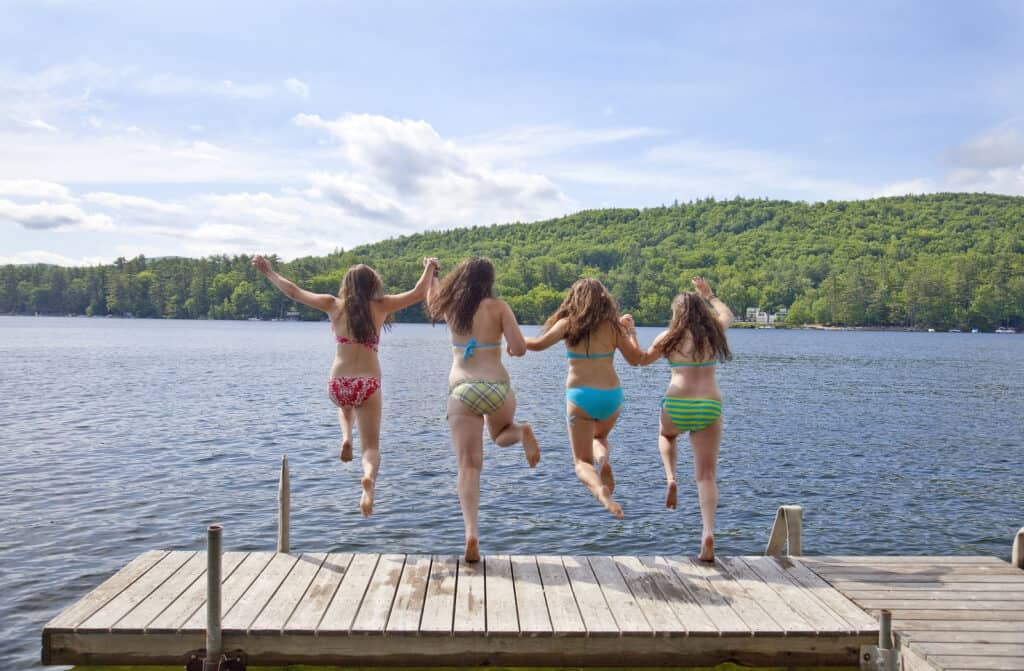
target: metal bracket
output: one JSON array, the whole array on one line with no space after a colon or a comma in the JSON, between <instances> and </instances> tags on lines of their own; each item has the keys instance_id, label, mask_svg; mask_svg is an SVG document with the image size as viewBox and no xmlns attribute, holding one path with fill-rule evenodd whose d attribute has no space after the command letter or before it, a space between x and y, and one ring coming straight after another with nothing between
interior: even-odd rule
<instances>
[{"instance_id":1,"label":"metal bracket","mask_svg":"<svg viewBox=\"0 0 1024 671\"><path fill-rule=\"evenodd\" d=\"M247 671L247 657L243 651L239 650L221 654L218 660L205 660L205 649L189 652L185 666L185 671Z\"/></svg>"},{"instance_id":2,"label":"metal bracket","mask_svg":"<svg viewBox=\"0 0 1024 671\"><path fill-rule=\"evenodd\" d=\"M898 651L894 649L882 649L874 645L869 646L861 646L860 651L860 667L861 671L899 671L900 668L899 655Z\"/></svg>"}]
</instances>

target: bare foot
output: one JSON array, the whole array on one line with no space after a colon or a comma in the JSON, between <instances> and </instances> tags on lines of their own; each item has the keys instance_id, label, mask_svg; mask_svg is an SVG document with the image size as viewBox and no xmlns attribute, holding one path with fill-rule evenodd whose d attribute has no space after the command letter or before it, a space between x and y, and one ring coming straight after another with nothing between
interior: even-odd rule
<instances>
[{"instance_id":1,"label":"bare foot","mask_svg":"<svg viewBox=\"0 0 1024 671\"><path fill-rule=\"evenodd\" d=\"M616 483L615 480L610 462L607 458L599 461L599 473L602 483L608 490L609 494L614 493Z\"/></svg>"},{"instance_id":2,"label":"bare foot","mask_svg":"<svg viewBox=\"0 0 1024 671\"><path fill-rule=\"evenodd\" d=\"M478 539L474 537L469 537L466 542L465 553L464 557L467 562L474 563L480 560L479 544Z\"/></svg>"},{"instance_id":3,"label":"bare foot","mask_svg":"<svg viewBox=\"0 0 1024 671\"><path fill-rule=\"evenodd\" d=\"M364 517L368 517L373 513L374 499L374 481L368 477L363 477L361 482L363 491L360 501L360 508Z\"/></svg>"},{"instance_id":4,"label":"bare foot","mask_svg":"<svg viewBox=\"0 0 1024 671\"><path fill-rule=\"evenodd\" d=\"M699 560L705 562L714 562L715 557L714 550L714 540L713 536L705 536L702 542L701 551L698 557Z\"/></svg>"},{"instance_id":5,"label":"bare foot","mask_svg":"<svg viewBox=\"0 0 1024 671\"><path fill-rule=\"evenodd\" d=\"M521 425L522 436L521 438L527 462L530 468L533 468L540 462L541 454L539 446L531 426L525 423Z\"/></svg>"},{"instance_id":6,"label":"bare foot","mask_svg":"<svg viewBox=\"0 0 1024 671\"><path fill-rule=\"evenodd\" d=\"M348 462L352 461L353 457L353 450L352 443L350 439L344 439L341 446L340 457L341 462Z\"/></svg>"},{"instance_id":7,"label":"bare foot","mask_svg":"<svg viewBox=\"0 0 1024 671\"><path fill-rule=\"evenodd\" d=\"M665 503L666 509L677 509L677 484L674 480L668 483Z\"/></svg>"},{"instance_id":8,"label":"bare foot","mask_svg":"<svg viewBox=\"0 0 1024 671\"><path fill-rule=\"evenodd\" d=\"M610 493L605 486L602 486L601 494L598 499L606 508L610 513L618 519L624 519L624 514L623 510L619 504L612 500Z\"/></svg>"}]
</instances>

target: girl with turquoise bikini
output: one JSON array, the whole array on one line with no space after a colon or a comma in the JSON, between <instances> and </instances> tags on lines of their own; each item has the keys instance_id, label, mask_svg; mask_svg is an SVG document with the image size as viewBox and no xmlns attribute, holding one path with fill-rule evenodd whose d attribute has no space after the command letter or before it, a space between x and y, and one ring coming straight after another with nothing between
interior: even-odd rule
<instances>
[{"instance_id":1,"label":"girl with turquoise bikini","mask_svg":"<svg viewBox=\"0 0 1024 671\"><path fill-rule=\"evenodd\" d=\"M480 557L478 526L480 479L483 462L482 430L485 422L492 439L498 446L509 446L522 441L528 466L533 467L540 461L540 449L529 424L514 422L516 403L507 372L502 363L502 339L510 356L523 356L527 350L524 339L513 312L507 303L493 297L494 267L487 259L473 258L458 264L441 282L435 277L427 291L427 308L432 321L446 321L452 336L453 361L449 377L449 396L447 402L447 416L458 461L458 491L465 527L465 560L476 563Z\"/></svg>"},{"instance_id":2,"label":"girl with turquoise bikini","mask_svg":"<svg viewBox=\"0 0 1024 671\"><path fill-rule=\"evenodd\" d=\"M703 526L700 560L714 561L714 526L718 497L716 478L717 458L722 436L722 396L716 378L716 363L731 358L725 332L734 320L734 315L725 303L715 296L707 282L700 276L692 280L696 291L680 293L673 301L671 320L667 329L658 335L640 361L641 365L647 365L663 357L667 358L671 374L668 389L662 401L660 424L659 447L668 483L665 507L675 509L677 504L676 461L676 440L681 433L688 432L694 456L694 466ZM632 318L628 314L624 318L627 326L632 326ZM635 344L636 338L634 329L628 332Z\"/></svg>"},{"instance_id":3,"label":"girl with turquoise bikini","mask_svg":"<svg viewBox=\"0 0 1024 671\"><path fill-rule=\"evenodd\" d=\"M542 335L526 339L526 348L535 351L545 350L560 341L565 340L568 371L566 386L566 410L569 436L576 475L600 503L617 518L625 517L621 506L612 499L615 487L608 436L620 414L624 398L613 360L617 348L631 365L637 365L644 354L634 339L627 337L627 330L620 321L616 301L597 279L581 279L573 284L562 304L545 322Z\"/></svg>"}]
</instances>

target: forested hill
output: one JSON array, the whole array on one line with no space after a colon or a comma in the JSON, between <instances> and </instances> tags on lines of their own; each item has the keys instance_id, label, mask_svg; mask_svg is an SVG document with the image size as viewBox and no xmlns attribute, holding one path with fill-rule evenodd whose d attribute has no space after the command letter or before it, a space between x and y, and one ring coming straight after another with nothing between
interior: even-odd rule
<instances>
[{"instance_id":1,"label":"forested hill","mask_svg":"<svg viewBox=\"0 0 1024 671\"><path fill-rule=\"evenodd\" d=\"M445 268L470 255L488 256L496 263L498 294L510 303L523 323L542 322L574 280L583 276L599 277L641 324L665 324L673 296L696 274L706 275L721 298L741 317L747 307L787 311L790 323L994 329L997 325L1024 325L1024 197L955 193L858 201L814 203L743 199L720 201L710 199L667 207L591 210L544 222L485 226L405 236L321 257L306 257L279 266L280 272L314 291L335 292L346 267L358 262L370 264L382 274L390 292L408 289L418 277L423 255L437 255ZM147 317L196 318L278 317L292 307L240 257L133 259L101 267L7 266L0 269L0 313L125 314ZM418 305L399 316L406 321L424 319ZM303 310L303 318L319 318L315 312Z\"/></svg>"}]
</instances>

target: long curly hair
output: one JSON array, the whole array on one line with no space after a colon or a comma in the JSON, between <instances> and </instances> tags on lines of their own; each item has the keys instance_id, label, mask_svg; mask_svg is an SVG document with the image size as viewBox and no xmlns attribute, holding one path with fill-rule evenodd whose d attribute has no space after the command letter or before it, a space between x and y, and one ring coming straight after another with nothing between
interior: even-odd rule
<instances>
[{"instance_id":1,"label":"long curly hair","mask_svg":"<svg viewBox=\"0 0 1024 671\"><path fill-rule=\"evenodd\" d=\"M711 308L695 292L683 292L675 297L671 305L672 315L668 328L668 335L660 342L660 349L663 355L667 356L681 347L689 336L692 343L692 355L695 360L712 360L724 361L732 358L724 329L712 313Z\"/></svg>"},{"instance_id":2,"label":"long curly hair","mask_svg":"<svg viewBox=\"0 0 1024 671\"><path fill-rule=\"evenodd\" d=\"M346 272L339 289L339 297L342 301L348 329L352 338L358 342L372 342L379 336L374 323L370 303L383 297L383 283L377 272L367 265L357 264ZM385 319L384 328L390 327L391 315Z\"/></svg>"},{"instance_id":3,"label":"long curly hair","mask_svg":"<svg viewBox=\"0 0 1024 671\"><path fill-rule=\"evenodd\" d=\"M547 332L558 320L565 318L569 322L565 337L567 344L574 346L587 339L603 324L611 326L617 335L623 335L623 330L619 320L618 305L614 298L599 280L591 278L585 278L576 281L570 288L562 303L543 325L543 330Z\"/></svg>"},{"instance_id":4,"label":"long curly hair","mask_svg":"<svg viewBox=\"0 0 1024 671\"><path fill-rule=\"evenodd\" d=\"M456 265L441 282L438 290L427 307L432 323L445 320L453 333L468 334L472 329L473 318L482 301L493 296L493 287L495 275L493 264L487 258L473 257Z\"/></svg>"}]
</instances>

